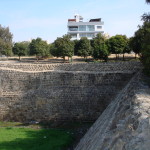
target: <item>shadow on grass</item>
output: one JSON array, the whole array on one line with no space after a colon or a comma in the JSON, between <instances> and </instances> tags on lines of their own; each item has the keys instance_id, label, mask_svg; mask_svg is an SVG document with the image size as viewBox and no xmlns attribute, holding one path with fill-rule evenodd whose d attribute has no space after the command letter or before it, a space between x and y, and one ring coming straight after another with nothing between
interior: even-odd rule
<instances>
[{"instance_id":1,"label":"shadow on grass","mask_svg":"<svg viewBox=\"0 0 150 150\"><path fill-rule=\"evenodd\" d=\"M71 134L65 131L60 130L56 129L39 129L41 130L26 128L0 128L0 150L63 150L71 144L73 140Z\"/></svg>"}]
</instances>

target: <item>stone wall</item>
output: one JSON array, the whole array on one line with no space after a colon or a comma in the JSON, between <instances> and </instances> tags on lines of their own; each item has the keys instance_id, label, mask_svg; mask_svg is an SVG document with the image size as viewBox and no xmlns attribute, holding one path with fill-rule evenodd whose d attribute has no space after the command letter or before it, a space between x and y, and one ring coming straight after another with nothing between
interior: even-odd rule
<instances>
[{"instance_id":1,"label":"stone wall","mask_svg":"<svg viewBox=\"0 0 150 150\"><path fill-rule=\"evenodd\" d=\"M82 63L70 64L72 63L66 64L33 64L25 63L7 64L0 64L0 68L5 68L12 70L12 69L24 71L34 71L32 72L41 71L49 71L53 70L58 71L92 71L96 72L96 71L100 72L109 71L124 71L122 72L129 71L137 71L141 66L140 62L132 61L134 62L130 61L132 62L120 62L102 63Z\"/></svg>"},{"instance_id":2,"label":"stone wall","mask_svg":"<svg viewBox=\"0 0 150 150\"><path fill-rule=\"evenodd\" d=\"M39 64L35 65L29 64L1 64L0 67L0 120L22 121L24 122L34 120L40 121L47 120L95 120L104 110L113 99L126 84L131 78L136 71L140 68L140 63L132 63L122 63L120 67L117 63L109 64L111 63L105 64L104 63L105 67L100 64L70 64L56 65L44 64L46 65ZM119 67L117 72L116 66Z\"/></svg>"},{"instance_id":3,"label":"stone wall","mask_svg":"<svg viewBox=\"0 0 150 150\"><path fill-rule=\"evenodd\" d=\"M76 150L149 150L150 146L150 108L150 89L141 79L141 73L137 73L128 84L116 98L107 108L94 124L89 130L86 135L82 138L80 142L75 149Z\"/></svg>"}]
</instances>

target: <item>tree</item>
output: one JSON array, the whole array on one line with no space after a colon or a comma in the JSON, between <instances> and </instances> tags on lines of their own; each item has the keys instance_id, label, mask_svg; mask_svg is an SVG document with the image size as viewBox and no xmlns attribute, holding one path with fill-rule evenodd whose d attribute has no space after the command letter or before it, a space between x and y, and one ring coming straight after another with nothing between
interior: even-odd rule
<instances>
[{"instance_id":1,"label":"tree","mask_svg":"<svg viewBox=\"0 0 150 150\"><path fill-rule=\"evenodd\" d=\"M144 26L139 26L139 29L135 32L133 37L130 38L130 42L129 43L130 47L133 51L135 54L135 58L137 54L140 56L142 51L143 43L144 43L145 31L143 27Z\"/></svg>"},{"instance_id":2,"label":"tree","mask_svg":"<svg viewBox=\"0 0 150 150\"><path fill-rule=\"evenodd\" d=\"M140 55L141 51L142 44L141 46L142 42L142 36L141 38L139 34L136 36L134 36L129 39L129 46L131 50L135 53L135 57L136 59L136 55Z\"/></svg>"},{"instance_id":3,"label":"tree","mask_svg":"<svg viewBox=\"0 0 150 150\"><path fill-rule=\"evenodd\" d=\"M144 71L148 74L150 75L150 22L144 22L143 26L141 27L143 30L143 40L141 46L142 44L141 57L141 62L143 63L144 67Z\"/></svg>"},{"instance_id":4,"label":"tree","mask_svg":"<svg viewBox=\"0 0 150 150\"><path fill-rule=\"evenodd\" d=\"M145 74L146 72L149 76L150 74L150 13L146 14L146 12L142 17L143 22L144 20L143 26L138 30L142 30L143 31L142 33L144 34L141 34L141 38L143 39L141 43L142 46L141 47L142 51L141 49L141 62L143 63L144 67ZM146 0L147 3L150 4L150 0Z\"/></svg>"},{"instance_id":5,"label":"tree","mask_svg":"<svg viewBox=\"0 0 150 150\"><path fill-rule=\"evenodd\" d=\"M73 41L74 43L74 55L78 55L79 45L79 40L75 40Z\"/></svg>"},{"instance_id":6,"label":"tree","mask_svg":"<svg viewBox=\"0 0 150 150\"><path fill-rule=\"evenodd\" d=\"M109 42L109 50L112 54L116 54L116 59L119 58L119 54L125 53L123 52L127 44L127 37L124 35L117 35L112 37L111 37L108 42Z\"/></svg>"},{"instance_id":7,"label":"tree","mask_svg":"<svg viewBox=\"0 0 150 150\"><path fill-rule=\"evenodd\" d=\"M69 35L64 35L63 37L59 38L58 38L54 41L52 51L51 50L52 54L53 55L58 57L62 57L65 62L65 56L68 56L68 61L71 56L71 60L73 55L74 55L74 43L75 42L71 41L71 36Z\"/></svg>"},{"instance_id":8,"label":"tree","mask_svg":"<svg viewBox=\"0 0 150 150\"><path fill-rule=\"evenodd\" d=\"M105 37L100 33L98 34L97 35L93 40L92 42L93 50L93 54L92 55L94 59L103 59L105 61L109 60L108 59L109 51L108 50L108 46L107 46Z\"/></svg>"},{"instance_id":9,"label":"tree","mask_svg":"<svg viewBox=\"0 0 150 150\"><path fill-rule=\"evenodd\" d=\"M49 56L50 52L49 51L49 46L46 41L44 41L40 38L36 38L38 39L33 39L29 45L29 54L32 55L36 55L37 60L41 57L45 57Z\"/></svg>"},{"instance_id":10,"label":"tree","mask_svg":"<svg viewBox=\"0 0 150 150\"><path fill-rule=\"evenodd\" d=\"M7 56L11 55L12 51L12 38L13 36L9 30L9 27L5 27L7 28L1 26L0 24L0 55L3 54L3 55L7 55Z\"/></svg>"},{"instance_id":11,"label":"tree","mask_svg":"<svg viewBox=\"0 0 150 150\"><path fill-rule=\"evenodd\" d=\"M148 74L150 75L150 22L144 22L142 26L139 26L139 29L135 32L134 37L131 38L130 44L134 51L135 49L137 54L138 53L140 55L140 59L144 66L144 71Z\"/></svg>"},{"instance_id":12,"label":"tree","mask_svg":"<svg viewBox=\"0 0 150 150\"><path fill-rule=\"evenodd\" d=\"M129 45L129 39L125 36L124 35L125 45L122 53L123 55L123 60L125 60L125 58L124 54L126 53L130 53L131 51L131 49Z\"/></svg>"},{"instance_id":13,"label":"tree","mask_svg":"<svg viewBox=\"0 0 150 150\"><path fill-rule=\"evenodd\" d=\"M57 57L61 57L59 50L55 47L55 43L52 43L50 46L50 54L53 56L59 58Z\"/></svg>"},{"instance_id":14,"label":"tree","mask_svg":"<svg viewBox=\"0 0 150 150\"><path fill-rule=\"evenodd\" d=\"M141 20L145 22L150 22L150 13L144 13L142 16Z\"/></svg>"},{"instance_id":15,"label":"tree","mask_svg":"<svg viewBox=\"0 0 150 150\"><path fill-rule=\"evenodd\" d=\"M24 56L28 54L29 52L28 53L29 49L29 42L24 42L26 41L22 42L19 42L14 44L13 48L13 52L14 54L19 56L19 61L22 55L23 56Z\"/></svg>"},{"instance_id":16,"label":"tree","mask_svg":"<svg viewBox=\"0 0 150 150\"><path fill-rule=\"evenodd\" d=\"M89 41L86 37L82 37L79 41L79 45L78 56L82 56L83 57L87 60L87 57L91 55L92 51L91 52L92 49L91 48L90 39Z\"/></svg>"},{"instance_id":17,"label":"tree","mask_svg":"<svg viewBox=\"0 0 150 150\"><path fill-rule=\"evenodd\" d=\"M142 21L146 22L150 22L150 13L144 13L141 18ZM149 4L150 4L150 0L146 0L146 3Z\"/></svg>"}]
</instances>

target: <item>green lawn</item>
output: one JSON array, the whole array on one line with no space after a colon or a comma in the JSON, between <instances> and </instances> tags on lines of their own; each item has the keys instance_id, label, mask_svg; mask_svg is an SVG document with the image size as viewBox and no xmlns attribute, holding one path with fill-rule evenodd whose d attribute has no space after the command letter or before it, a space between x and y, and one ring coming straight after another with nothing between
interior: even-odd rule
<instances>
[{"instance_id":1,"label":"green lawn","mask_svg":"<svg viewBox=\"0 0 150 150\"><path fill-rule=\"evenodd\" d=\"M15 128L4 127L0 128L0 150L62 150L71 143L72 143L72 136L66 131L55 129L41 129L23 128Z\"/></svg>"}]
</instances>

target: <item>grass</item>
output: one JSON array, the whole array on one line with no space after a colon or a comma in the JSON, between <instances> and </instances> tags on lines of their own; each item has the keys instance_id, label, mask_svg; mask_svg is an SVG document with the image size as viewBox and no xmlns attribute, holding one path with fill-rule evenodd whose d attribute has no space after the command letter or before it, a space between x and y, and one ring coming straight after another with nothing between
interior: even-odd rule
<instances>
[{"instance_id":1,"label":"grass","mask_svg":"<svg viewBox=\"0 0 150 150\"><path fill-rule=\"evenodd\" d=\"M19 126L23 124L19 122L1 122L0 120L0 127L8 127Z\"/></svg>"},{"instance_id":2,"label":"grass","mask_svg":"<svg viewBox=\"0 0 150 150\"><path fill-rule=\"evenodd\" d=\"M71 148L78 143L79 140L86 132L93 123L94 122L47 122L43 122L36 124L26 124L18 122L0 122L0 150L51 150L65 150L70 147Z\"/></svg>"},{"instance_id":3,"label":"grass","mask_svg":"<svg viewBox=\"0 0 150 150\"><path fill-rule=\"evenodd\" d=\"M1 127L0 130L0 150L62 150L64 149L72 143L72 137L70 133L66 131L55 129L39 129L27 128L5 127Z\"/></svg>"}]
</instances>

